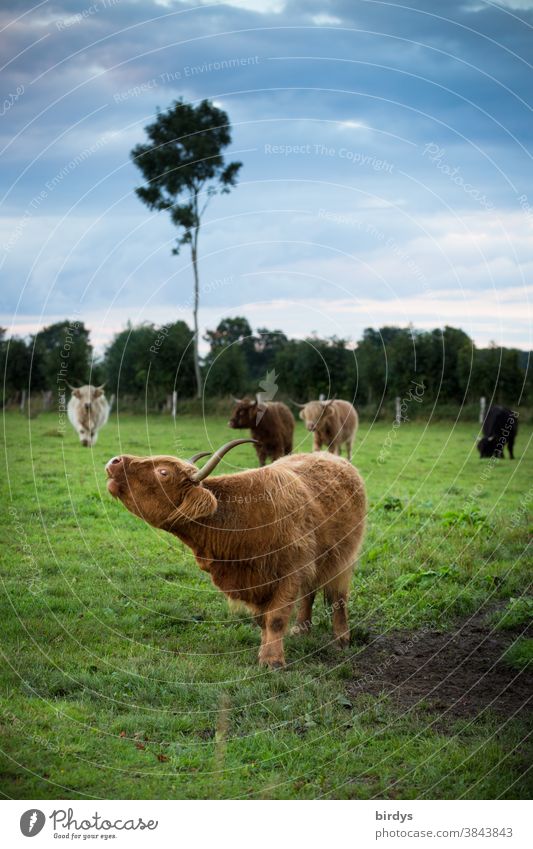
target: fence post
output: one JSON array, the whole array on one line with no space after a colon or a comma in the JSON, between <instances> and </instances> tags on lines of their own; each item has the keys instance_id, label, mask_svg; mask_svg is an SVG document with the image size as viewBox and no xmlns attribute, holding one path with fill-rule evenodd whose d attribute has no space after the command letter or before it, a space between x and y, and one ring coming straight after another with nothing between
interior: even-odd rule
<instances>
[{"instance_id":1,"label":"fence post","mask_svg":"<svg viewBox=\"0 0 533 849\"><path fill-rule=\"evenodd\" d=\"M398 395L395 400L395 419L396 423L400 424L401 422L401 399Z\"/></svg>"},{"instance_id":2,"label":"fence post","mask_svg":"<svg viewBox=\"0 0 533 849\"><path fill-rule=\"evenodd\" d=\"M20 412L23 413L25 408L26 396L26 391L27 390L23 389L21 394L20 407Z\"/></svg>"},{"instance_id":3,"label":"fence post","mask_svg":"<svg viewBox=\"0 0 533 849\"><path fill-rule=\"evenodd\" d=\"M177 407L177 392L175 389L172 394L172 416L175 422Z\"/></svg>"},{"instance_id":4,"label":"fence post","mask_svg":"<svg viewBox=\"0 0 533 849\"><path fill-rule=\"evenodd\" d=\"M480 399L479 423L481 426L483 423L485 418L486 406L486 396L481 396Z\"/></svg>"}]
</instances>

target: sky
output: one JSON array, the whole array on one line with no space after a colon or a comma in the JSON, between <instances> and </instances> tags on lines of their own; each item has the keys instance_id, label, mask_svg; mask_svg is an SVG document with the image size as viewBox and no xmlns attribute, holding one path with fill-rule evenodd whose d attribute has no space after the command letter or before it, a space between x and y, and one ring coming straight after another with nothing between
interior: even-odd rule
<instances>
[{"instance_id":1,"label":"sky","mask_svg":"<svg viewBox=\"0 0 533 849\"><path fill-rule=\"evenodd\" d=\"M0 8L2 97L0 105L0 324L22 337L65 317L87 323L97 352L129 321L163 323L183 318L192 326L192 272L188 250L172 255L176 234L167 214L150 212L134 193L142 180L129 151L145 139L144 127L179 97L194 103L208 97L229 114L233 138L225 157L243 162L236 189L214 198L206 210L200 237L201 329L211 328L227 315L244 315L254 329L265 326L302 339L314 333L357 341L365 327L389 324L426 328L460 326L480 345L495 344L530 349L533 288L533 169L531 165L532 116L533 0L419 0L393 3L376 0L243 0L193 3L163 0L48 0L38 3L4 0Z\"/></svg>"}]
</instances>

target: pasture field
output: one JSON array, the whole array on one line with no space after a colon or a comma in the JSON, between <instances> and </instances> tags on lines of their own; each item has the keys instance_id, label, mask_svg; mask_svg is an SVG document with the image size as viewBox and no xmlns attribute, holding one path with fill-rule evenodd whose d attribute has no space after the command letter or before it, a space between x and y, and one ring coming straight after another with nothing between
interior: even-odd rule
<instances>
[{"instance_id":1,"label":"pasture field","mask_svg":"<svg viewBox=\"0 0 533 849\"><path fill-rule=\"evenodd\" d=\"M342 653L332 645L327 611L317 598L314 629L308 636L286 639L287 671L270 672L255 665L260 633L245 613L232 610L181 542L140 522L106 493L104 463L118 452L186 455L221 444L234 436L222 418L178 418L113 415L94 449L82 448L70 427L59 437L56 416L46 413L31 421L10 412L4 418L5 460L2 521L1 621L0 787L7 798L525 798L531 795L530 715L525 704L531 693L531 560L527 558L532 529L533 483L532 427L520 427L514 461L480 461L475 450L476 425L405 423L391 436L391 424L361 425L354 460L366 480L370 504L367 536L353 580L350 606L352 645ZM225 471L257 464L252 445L233 451L221 466ZM311 439L298 424L299 450L310 451Z\"/></svg>"}]
</instances>

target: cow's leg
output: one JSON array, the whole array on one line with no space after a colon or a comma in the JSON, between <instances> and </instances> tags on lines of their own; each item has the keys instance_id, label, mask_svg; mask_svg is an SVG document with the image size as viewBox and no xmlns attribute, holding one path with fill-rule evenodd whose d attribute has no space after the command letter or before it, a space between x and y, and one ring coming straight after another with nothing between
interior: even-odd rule
<instances>
[{"instance_id":1,"label":"cow's leg","mask_svg":"<svg viewBox=\"0 0 533 849\"><path fill-rule=\"evenodd\" d=\"M347 613L347 604L351 572L351 566L338 574L325 588L326 599L332 610L332 626L335 639L340 647L343 648L349 645L350 635Z\"/></svg>"},{"instance_id":2,"label":"cow's leg","mask_svg":"<svg viewBox=\"0 0 533 849\"><path fill-rule=\"evenodd\" d=\"M510 459L512 460L514 459L514 455L513 451L514 447L514 434L511 434L508 439L508 444L507 442Z\"/></svg>"},{"instance_id":3,"label":"cow's leg","mask_svg":"<svg viewBox=\"0 0 533 849\"><path fill-rule=\"evenodd\" d=\"M292 609L294 602L284 607L264 614L264 626L262 629L262 640L258 658L260 665L268 666L272 669L280 668L285 666L284 646L283 642L287 629Z\"/></svg>"},{"instance_id":4,"label":"cow's leg","mask_svg":"<svg viewBox=\"0 0 533 849\"><path fill-rule=\"evenodd\" d=\"M295 636L307 633L311 629L312 621L312 609L316 593L313 591L306 591L300 601L296 622L290 633Z\"/></svg>"},{"instance_id":5,"label":"cow's leg","mask_svg":"<svg viewBox=\"0 0 533 849\"><path fill-rule=\"evenodd\" d=\"M320 451L322 446L322 442L319 436L315 430L313 440L313 451Z\"/></svg>"},{"instance_id":6,"label":"cow's leg","mask_svg":"<svg viewBox=\"0 0 533 849\"><path fill-rule=\"evenodd\" d=\"M346 450L346 455L349 462L351 462L352 458L353 442L353 438L347 440L345 444Z\"/></svg>"},{"instance_id":7,"label":"cow's leg","mask_svg":"<svg viewBox=\"0 0 533 849\"><path fill-rule=\"evenodd\" d=\"M260 444L255 446L257 455L259 460L259 465L262 467L266 465L267 453L265 448L261 442Z\"/></svg>"},{"instance_id":8,"label":"cow's leg","mask_svg":"<svg viewBox=\"0 0 533 849\"><path fill-rule=\"evenodd\" d=\"M345 647L349 645L350 639L350 634L347 613L347 592L343 593L338 593L335 597L333 604L333 630L334 636L340 647Z\"/></svg>"},{"instance_id":9,"label":"cow's leg","mask_svg":"<svg viewBox=\"0 0 533 849\"><path fill-rule=\"evenodd\" d=\"M258 657L260 665L265 665L273 669L285 667L284 647L283 643L298 590L297 584L292 580L281 582L266 608L262 610L263 617L262 622L262 639Z\"/></svg>"}]
</instances>

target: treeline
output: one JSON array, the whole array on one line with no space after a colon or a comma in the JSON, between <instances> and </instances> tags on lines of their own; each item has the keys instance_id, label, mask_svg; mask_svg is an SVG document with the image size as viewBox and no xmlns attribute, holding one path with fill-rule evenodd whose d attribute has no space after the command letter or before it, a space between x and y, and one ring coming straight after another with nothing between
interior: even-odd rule
<instances>
[{"instance_id":1,"label":"treeline","mask_svg":"<svg viewBox=\"0 0 533 849\"><path fill-rule=\"evenodd\" d=\"M427 331L389 326L366 330L356 344L337 338L289 339L282 331L263 328L253 331L245 317L226 318L203 337L210 345L201 367L205 395L209 398L264 392L264 397L290 398L302 402L324 395L354 399L358 406L379 409L384 403L405 395L415 382L426 403L459 405L478 402L480 396L512 407L533 405L533 382L528 352L500 347L477 348L464 331L451 327ZM147 323L134 327L129 325L114 337L102 357L94 358L88 330L82 322L65 321L50 325L28 339L0 337L0 353L3 378L2 399L4 405L15 404L27 393L42 393L52 405L66 384L105 383L108 396L114 394L123 407L138 405L151 410L167 408L175 390L180 401L195 396L193 333L183 320L159 326Z\"/></svg>"}]
</instances>

